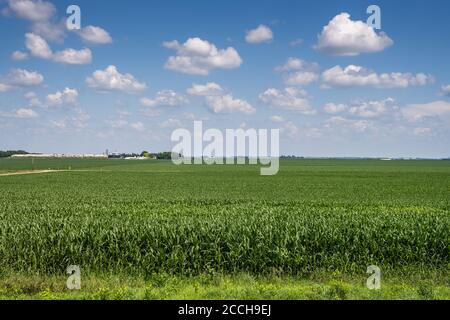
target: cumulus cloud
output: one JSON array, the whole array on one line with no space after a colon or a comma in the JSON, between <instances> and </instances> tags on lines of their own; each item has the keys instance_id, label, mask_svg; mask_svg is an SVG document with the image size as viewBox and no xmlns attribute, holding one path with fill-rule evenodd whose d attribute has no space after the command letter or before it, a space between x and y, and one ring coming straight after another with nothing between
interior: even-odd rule
<instances>
[{"instance_id":1,"label":"cumulus cloud","mask_svg":"<svg viewBox=\"0 0 450 320\"><path fill-rule=\"evenodd\" d=\"M70 110L72 114L65 117L65 118L58 120L52 121L51 123L53 127L62 130L67 128L70 127L78 131L86 127L91 116L79 108L73 108Z\"/></svg>"},{"instance_id":2,"label":"cumulus cloud","mask_svg":"<svg viewBox=\"0 0 450 320\"><path fill-rule=\"evenodd\" d=\"M197 84L193 84L191 88L187 89L187 93L190 95L201 96L214 96L223 95L224 91L222 87L216 83L212 82L209 82L204 85Z\"/></svg>"},{"instance_id":3,"label":"cumulus cloud","mask_svg":"<svg viewBox=\"0 0 450 320\"><path fill-rule=\"evenodd\" d=\"M276 67L275 71L283 73L284 83L288 86L306 85L315 81L319 78L318 69L319 71L319 65L316 63L310 63L298 58L289 57L284 65Z\"/></svg>"},{"instance_id":4,"label":"cumulus cloud","mask_svg":"<svg viewBox=\"0 0 450 320\"><path fill-rule=\"evenodd\" d=\"M26 37L25 44L31 55L41 59L52 60L59 63L66 64L74 64L78 65L91 63L92 59L92 54L90 49L86 48L80 50L70 49L72 48L67 49L54 53L52 51L46 40L40 36L33 33L28 33L24 36Z\"/></svg>"},{"instance_id":5,"label":"cumulus cloud","mask_svg":"<svg viewBox=\"0 0 450 320\"><path fill-rule=\"evenodd\" d=\"M172 90L162 90L157 93L155 99L150 99L145 97L140 100L142 106L149 107L154 107L165 106L176 107L188 102L188 100L182 95Z\"/></svg>"},{"instance_id":6,"label":"cumulus cloud","mask_svg":"<svg viewBox=\"0 0 450 320\"><path fill-rule=\"evenodd\" d=\"M296 39L295 39L290 42L290 46L294 46L293 47L301 45L304 41L302 40L304 39L298 38Z\"/></svg>"},{"instance_id":7,"label":"cumulus cloud","mask_svg":"<svg viewBox=\"0 0 450 320\"><path fill-rule=\"evenodd\" d=\"M349 104L343 104L327 103L324 107L325 112L330 114L347 113L345 114L352 117L363 118L379 118L386 115L393 117L396 115L398 108L393 98L389 98L381 100L355 101Z\"/></svg>"},{"instance_id":8,"label":"cumulus cloud","mask_svg":"<svg viewBox=\"0 0 450 320\"><path fill-rule=\"evenodd\" d=\"M259 95L259 99L264 103L271 106L283 109L295 111L304 114L308 115L315 114L315 110L311 107L305 91L297 88L290 87L280 90L273 88L267 89L266 91Z\"/></svg>"},{"instance_id":9,"label":"cumulus cloud","mask_svg":"<svg viewBox=\"0 0 450 320\"><path fill-rule=\"evenodd\" d=\"M219 96L210 96L206 97L206 103L209 108L215 113L223 113L240 112L246 114L252 114L256 112L255 108L253 108L251 104L244 100L235 98L229 94Z\"/></svg>"},{"instance_id":10,"label":"cumulus cloud","mask_svg":"<svg viewBox=\"0 0 450 320\"><path fill-rule=\"evenodd\" d=\"M107 44L112 43L112 38L107 31L99 27L95 26L86 26L77 32L83 41L93 44Z\"/></svg>"},{"instance_id":11,"label":"cumulus cloud","mask_svg":"<svg viewBox=\"0 0 450 320\"><path fill-rule=\"evenodd\" d=\"M77 103L78 92L76 89L72 89L67 87L62 91L58 91L55 93L47 95L46 101L49 106L59 106L65 104L69 104L73 105Z\"/></svg>"},{"instance_id":12,"label":"cumulus cloud","mask_svg":"<svg viewBox=\"0 0 450 320\"><path fill-rule=\"evenodd\" d=\"M21 108L8 112L4 112L0 111L0 117L11 118L26 119L30 119L39 117L38 113L33 110L30 108Z\"/></svg>"},{"instance_id":13,"label":"cumulus cloud","mask_svg":"<svg viewBox=\"0 0 450 320\"><path fill-rule=\"evenodd\" d=\"M26 48L30 51L31 55L39 58L46 59L51 59L53 55L53 53L45 39L44 40L41 36L31 33L26 33L25 38L25 44Z\"/></svg>"},{"instance_id":14,"label":"cumulus cloud","mask_svg":"<svg viewBox=\"0 0 450 320\"><path fill-rule=\"evenodd\" d=\"M449 85L445 85L441 86L440 95L445 96L450 96L450 83Z\"/></svg>"},{"instance_id":15,"label":"cumulus cloud","mask_svg":"<svg viewBox=\"0 0 450 320\"><path fill-rule=\"evenodd\" d=\"M15 117L25 119L34 118L38 117L38 114L33 110L29 108L18 108L14 113L14 115Z\"/></svg>"},{"instance_id":16,"label":"cumulus cloud","mask_svg":"<svg viewBox=\"0 0 450 320\"><path fill-rule=\"evenodd\" d=\"M275 116L271 116L270 119L272 122L279 123L284 121L284 118L280 116L274 115Z\"/></svg>"},{"instance_id":17,"label":"cumulus cloud","mask_svg":"<svg viewBox=\"0 0 450 320\"><path fill-rule=\"evenodd\" d=\"M101 91L120 91L128 93L137 93L146 90L147 86L146 84L135 79L134 76L128 73L124 74L121 74L114 65L110 65L104 70L98 70L94 71L92 75L86 79L86 82L89 87Z\"/></svg>"},{"instance_id":18,"label":"cumulus cloud","mask_svg":"<svg viewBox=\"0 0 450 320\"><path fill-rule=\"evenodd\" d=\"M324 111L327 113L332 114L340 113L346 111L348 108L348 106L344 104L327 103L324 107Z\"/></svg>"},{"instance_id":19,"label":"cumulus cloud","mask_svg":"<svg viewBox=\"0 0 450 320\"><path fill-rule=\"evenodd\" d=\"M41 36L47 40L50 41L62 42L66 36L66 25L64 20L60 20L62 21L58 23L55 23L47 21L37 22L32 25L32 31L33 33Z\"/></svg>"},{"instance_id":20,"label":"cumulus cloud","mask_svg":"<svg viewBox=\"0 0 450 320\"><path fill-rule=\"evenodd\" d=\"M340 116L334 116L326 120L324 127L329 129L339 127L345 130L349 130L359 132L361 133L374 128L374 124L373 121L368 120L348 119L344 117Z\"/></svg>"},{"instance_id":21,"label":"cumulus cloud","mask_svg":"<svg viewBox=\"0 0 450 320\"><path fill-rule=\"evenodd\" d=\"M426 127L416 127L418 128L414 128L413 133L418 136L429 136L433 135L433 131L432 128Z\"/></svg>"},{"instance_id":22,"label":"cumulus cloud","mask_svg":"<svg viewBox=\"0 0 450 320\"><path fill-rule=\"evenodd\" d=\"M139 121L137 122L132 123L131 122L130 127L133 129L140 132L145 131L145 127L143 123Z\"/></svg>"},{"instance_id":23,"label":"cumulus cloud","mask_svg":"<svg viewBox=\"0 0 450 320\"><path fill-rule=\"evenodd\" d=\"M412 121L417 121L427 117L439 117L450 116L450 103L445 101L435 101L430 103L420 104L413 104L406 107L402 109L402 113L407 120Z\"/></svg>"},{"instance_id":24,"label":"cumulus cloud","mask_svg":"<svg viewBox=\"0 0 450 320\"><path fill-rule=\"evenodd\" d=\"M318 37L318 41L314 48L320 51L328 54L342 56L355 56L361 53L369 53L381 51L389 47L393 44L393 40L388 37L385 33L381 32L377 34L372 27L368 26L364 21L352 21L349 14L344 12L334 17L323 29L321 33Z\"/></svg>"},{"instance_id":25,"label":"cumulus cloud","mask_svg":"<svg viewBox=\"0 0 450 320\"><path fill-rule=\"evenodd\" d=\"M8 6L4 12L8 14L14 15L20 18L34 22L45 21L49 20L56 12L55 6L51 3L46 1L38 0L8 0Z\"/></svg>"},{"instance_id":26,"label":"cumulus cloud","mask_svg":"<svg viewBox=\"0 0 450 320\"><path fill-rule=\"evenodd\" d=\"M177 41L164 42L163 46L169 49L176 50L177 54L176 56L170 56L165 64L165 68L174 71L187 74L196 75L208 75L212 69L230 69L240 67L242 60L238 53L233 47L229 47L226 49L218 49L214 44L196 37L197 38L190 38L183 44L181 44Z\"/></svg>"},{"instance_id":27,"label":"cumulus cloud","mask_svg":"<svg viewBox=\"0 0 450 320\"><path fill-rule=\"evenodd\" d=\"M12 87L8 85L1 83L0 84L0 92L6 92L12 89Z\"/></svg>"},{"instance_id":28,"label":"cumulus cloud","mask_svg":"<svg viewBox=\"0 0 450 320\"><path fill-rule=\"evenodd\" d=\"M79 50L77 50L69 48L55 53L53 56L53 60L56 62L64 64L68 64L77 65L87 64L91 63L92 59L92 54L90 49L86 48Z\"/></svg>"},{"instance_id":29,"label":"cumulus cloud","mask_svg":"<svg viewBox=\"0 0 450 320\"><path fill-rule=\"evenodd\" d=\"M182 125L181 121L178 119L171 118L165 121L160 124L160 127L165 128L172 128L181 127Z\"/></svg>"},{"instance_id":30,"label":"cumulus cloud","mask_svg":"<svg viewBox=\"0 0 450 320\"><path fill-rule=\"evenodd\" d=\"M233 97L230 93L227 93L218 83L210 82L203 85L197 84L193 84L192 87L187 89L187 93L190 95L203 97L206 105L215 113L223 113L240 112L246 114L252 114L256 111L251 104L244 100Z\"/></svg>"},{"instance_id":31,"label":"cumulus cloud","mask_svg":"<svg viewBox=\"0 0 450 320\"><path fill-rule=\"evenodd\" d=\"M27 92L24 96L27 101L28 99L28 105L31 107L41 107L45 106L43 105L38 97L35 92Z\"/></svg>"},{"instance_id":32,"label":"cumulus cloud","mask_svg":"<svg viewBox=\"0 0 450 320\"><path fill-rule=\"evenodd\" d=\"M0 85L4 85L4 88L20 87L35 86L40 84L43 82L44 78L42 75L35 71L30 71L22 69L13 69L5 76L0 79Z\"/></svg>"},{"instance_id":33,"label":"cumulus cloud","mask_svg":"<svg viewBox=\"0 0 450 320\"><path fill-rule=\"evenodd\" d=\"M111 127L115 129L119 129L124 128L129 125L129 122L127 120L120 118L119 119L111 120L107 120L106 123L111 126Z\"/></svg>"},{"instance_id":34,"label":"cumulus cloud","mask_svg":"<svg viewBox=\"0 0 450 320\"><path fill-rule=\"evenodd\" d=\"M18 51L14 51L11 55L11 57L12 59L17 61L26 60L28 58L28 54L24 52Z\"/></svg>"},{"instance_id":35,"label":"cumulus cloud","mask_svg":"<svg viewBox=\"0 0 450 320\"><path fill-rule=\"evenodd\" d=\"M266 42L270 42L273 38L273 34L272 30L268 27L264 25L260 25L256 28L248 31L245 38L247 42L253 44L257 44Z\"/></svg>"},{"instance_id":36,"label":"cumulus cloud","mask_svg":"<svg viewBox=\"0 0 450 320\"><path fill-rule=\"evenodd\" d=\"M282 128L282 133L287 132L288 136L292 138L293 138L299 135L300 131L300 128L291 121L289 121L285 123Z\"/></svg>"},{"instance_id":37,"label":"cumulus cloud","mask_svg":"<svg viewBox=\"0 0 450 320\"><path fill-rule=\"evenodd\" d=\"M343 69L341 66L336 66L324 71L321 76L322 84L323 82L322 88L339 87L360 87L364 86L378 88L405 88L411 86L423 86L434 82L434 78L432 76L421 73L416 74L395 72L378 74L375 72L360 66L350 65Z\"/></svg>"},{"instance_id":38,"label":"cumulus cloud","mask_svg":"<svg viewBox=\"0 0 450 320\"><path fill-rule=\"evenodd\" d=\"M57 41L62 42L66 34L65 21L63 18L59 23L54 23L56 11L55 5L47 1L37 0L8 0L8 6L2 12L7 15L13 16L30 21L32 24L31 28L33 33L41 36L50 41Z\"/></svg>"},{"instance_id":39,"label":"cumulus cloud","mask_svg":"<svg viewBox=\"0 0 450 320\"><path fill-rule=\"evenodd\" d=\"M357 116L363 118L375 118L380 117L388 113L393 109L396 109L395 102L393 98L387 98L389 99L374 101L367 101L354 104L348 108L349 114Z\"/></svg>"}]
</instances>

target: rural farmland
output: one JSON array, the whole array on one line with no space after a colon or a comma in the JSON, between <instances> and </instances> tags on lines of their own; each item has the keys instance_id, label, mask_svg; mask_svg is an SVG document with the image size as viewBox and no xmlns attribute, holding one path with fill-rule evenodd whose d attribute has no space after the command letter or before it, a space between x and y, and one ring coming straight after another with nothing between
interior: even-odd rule
<instances>
[{"instance_id":1,"label":"rural farmland","mask_svg":"<svg viewBox=\"0 0 450 320\"><path fill-rule=\"evenodd\" d=\"M37 160L0 158L0 298L147 299L227 299L450 299L450 161L319 160L309 159L282 160L277 176L259 176L259 166L175 165L168 161L89 160L77 159L41 159ZM81 268L82 290L72 291L66 289L66 267L77 264ZM366 286L368 265L377 265L382 271L381 290L369 290ZM25 170L56 170L37 174L1 175Z\"/></svg>"}]
</instances>

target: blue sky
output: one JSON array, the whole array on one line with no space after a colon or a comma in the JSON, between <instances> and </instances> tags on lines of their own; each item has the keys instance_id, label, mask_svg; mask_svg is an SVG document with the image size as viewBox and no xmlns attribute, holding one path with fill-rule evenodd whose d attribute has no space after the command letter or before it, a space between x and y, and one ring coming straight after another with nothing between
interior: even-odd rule
<instances>
[{"instance_id":1,"label":"blue sky","mask_svg":"<svg viewBox=\"0 0 450 320\"><path fill-rule=\"evenodd\" d=\"M0 35L2 39L0 50L0 149L24 149L35 152L85 152L100 153L105 150L125 152L146 150L157 151L171 150L170 133L179 126L191 129L193 120L203 120L206 128L281 128L281 153L310 156L450 157L450 87L449 58L450 5L448 1L168 1L64 1L0 0ZM81 30L71 31L65 28L66 9L71 3L81 7ZM374 30L366 24L367 6L377 4L381 10L381 30Z\"/></svg>"}]
</instances>

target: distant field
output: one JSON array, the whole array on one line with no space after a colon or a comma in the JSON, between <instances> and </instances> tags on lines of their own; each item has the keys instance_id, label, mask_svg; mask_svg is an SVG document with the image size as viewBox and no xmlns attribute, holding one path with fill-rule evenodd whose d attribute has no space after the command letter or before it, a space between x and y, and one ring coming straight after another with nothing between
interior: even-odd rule
<instances>
[{"instance_id":1,"label":"distant field","mask_svg":"<svg viewBox=\"0 0 450 320\"><path fill-rule=\"evenodd\" d=\"M14 176L0 176L0 296L12 297L35 296L42 299L42 292L64 298L68 295L60 285L54 285L55 279L64 279L65 269L70 264L80 265L89 287L88 297L114 298L116 279L127 278L124 298L179 298L173 286L183 289L205 285L210 291L196 294L188 290L184 298L219 298L246 297L244 288L249 287L247 297L264 296L276 289L275 298L450 298L450 161L308 160L283 160L277 176L259 176L259 166L219 166L193 165L175 166L169 161L46 159L0 159L0 173L27 170L57 169L70 171ZM366 267L372 264L379 266L389 286L375 294L365 292ZM113 293L98 296L100 285ZM133 281L137 281L140 294L133 296ZM302 289L302 282L313 291Z\"/></svg>"}]
</instances>

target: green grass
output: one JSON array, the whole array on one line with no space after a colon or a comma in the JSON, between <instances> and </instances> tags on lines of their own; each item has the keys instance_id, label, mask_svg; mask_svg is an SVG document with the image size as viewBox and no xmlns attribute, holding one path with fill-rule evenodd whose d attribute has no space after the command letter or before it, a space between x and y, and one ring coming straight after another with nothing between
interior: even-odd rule
<instances>
[{"instance_id":1,"label":"green grass","mask_svg":"<svg viewBox=\"0 0 450 320\"><path fill-rule=\"evenodd\" d=\"M42 285L37 293L30 291L29 296L37 298L49 288L55 298L70 298L71 293L59 289L52 292L52 284L58 276L64 279L65 268L71 264L80 265L91 289L79 291L77 298L94 298L104 287L106 298L114 297L116 277L125 279L125 298L217 298L266 297L271 294L276 298L335 298L345 294L345 298L420 298L420 294L449 299L450 259L450 161L306 160L282 160L279 174L275 176L260 176L258 166L175 166L167 161L83 160L38 159L34 162L35 169L73 169L69 171L42 174L0 177L0 296L21 297L28 294L13 287L14 277L29 284L37 277ZM366 268L372 264L379 266L388 286L376 294L365 288ZM30 169L30 159L0 159L0 172ZM156 288L147 295L151 279L165 274L175 282L173 292ZM232 286L201 285L204 276L230 281ZM260 290L260 285L273 284L276 292ZM334 286L336 281L341 282L344 291ZM142 279L134 286L133 279ZM334 297L329 290L337 291Z\"/></svg>"},{"instance_id":2,"label":"green grass","mask_svg":"<svg viewBox=\"0 0 450 320\"><path fill-rule=\"evenodd\" d=\"M109 276L83 276L81 290L68 291L65 285L66 278L62 276L43 277L39 276L29 277L13 276L0 280L0 299L32 299L36 300L59 299L73 299L80 300L93 299L97 300L134 299L162 300L167 299L174 300L191 299L210 300L219 299L232 300L261 299L270 300L274 299L289 300L307 299L311 300L390 299L419 299L424 300L441 299L449 299L450 289L448 285L436 282L431 279L417 279L407 282L399 278L383 280L381 290L368 290L364 284L366 280L362 277L350 279L344 279L339 276L332 276L328 279L305 279L294 277L282 277L278 276L264 277L256 277L248 274L230 275L201 275L194 277L186 277L158 274L146 278Z\"/></svg>"}]
</instances>

